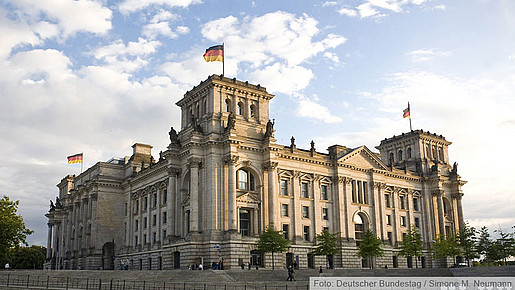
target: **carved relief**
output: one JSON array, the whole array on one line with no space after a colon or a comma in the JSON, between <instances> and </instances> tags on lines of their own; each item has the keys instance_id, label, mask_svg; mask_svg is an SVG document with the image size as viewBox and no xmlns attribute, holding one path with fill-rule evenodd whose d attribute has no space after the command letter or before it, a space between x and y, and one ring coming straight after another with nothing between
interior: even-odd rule
<instances>
[{"instance_id":1,"label":"carved relief","mask_svg":"<svg viewBox=\"0 0 515 290\"><path fill-rule=\"evenodd\" d=\"M188 159L188 165L187 163L188 168L200 168L202 163L202 159L193 157L192 157Z\"/></svg>"},{"instance_id":2,"label":"carved relief","mask_svg":"<svg viewBox=\"0 0 515 290\"><path fill-rule=\"evenodd\" d=\"M263 169L266 170L273 170L277 168L278 164L278 162L274 162L271 161L267 162L266 162L262 164Z\"/></svg>"},{"instance_id":3,"label":"carved relief","mask_svg":"<svg viewBox=\"0 0 515 290\"><path fill-rule=\"evenodd\" d=\"M224 162L228 164L229 165L234 165L234 167L237 163L239 159L239 156L235 155L229 155L224 157Z\"/></svg>"}]
</instances>

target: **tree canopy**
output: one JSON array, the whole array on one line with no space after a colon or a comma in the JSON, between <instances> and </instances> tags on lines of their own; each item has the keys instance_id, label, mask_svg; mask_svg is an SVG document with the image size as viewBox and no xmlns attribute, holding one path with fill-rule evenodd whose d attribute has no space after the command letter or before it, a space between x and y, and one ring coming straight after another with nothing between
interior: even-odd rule
<instances>
[{"instance_id":1,"label":"tree canopy","mask_svg":"<svg viewBox=\"0 0 515 290\"><path fill-rule=\"evenodd\" d=\"M466 222L463 227L458 236L459 240L459 245L467 261L467 265L470 266L470 260L479 257L477 250L477 230Z\"/></svg>"},{"instance_id":2,"label":"tree canopy","mask_svg":"<svg viewBox=\"0 0 515 290\"><path fill-rule=\"evenodd\" d=\"M438 238L435 242L434 244L436 257L438 259L445 259L448 257L455 257L461 254L461 251L456 237L452 235L449 235L442 239L443 238Z\"/></svg>"},{"instance_id":3,"label":"tree canopy","mask_svg":"<svg viewBox=\"0 0 515 290\"><path fill-rule=\"evenodd\" d=\"M30 229L26 228L22 216L17 214L19 201L11 201L8 196L3 196L0 200L0 263L2 264L6 262L8 254L12 248L21 244L27 245L26 240L27 236L33 233Z\"/></svg>"},{"instance_id":4,"label":"tree canopy","mask_svg":"<svg viewBox=\"0 0 515 290\"><path fill-rule=\"evenodd\" d=\"M45 260L46 248L44 247L34 245L29 247L17 247L12 250L11 267L15 269L43 269L43 264Z\"/></svg>"},{"instance_id":5,"label":"tree canopy","mask_svg":"<svg viewBox=\"0 0 515 290\"><path fill-rule=\"evenodd\" d=\"M283 252L287 250L290 245L290 241L283 237L280 231L276 231L273 227L273 225L270 225L263 231L259 238L257 246L257 250L262 253L272 253L272 269L274 269L274 253Z\"/></svg>"},{"instance_id":6,"label":"tree canopy","mask_svg":"<svg viewBox=\"0 0 515 290\"><path fill-rule=\"evenodd\" d=\"M422 237L418 230L413 226L403 238L399 246L400 250L399 255L407 257L415 257L416 268L418 268L417 257L422 256L423 244Z\"/></svg>"},{"instance_id":7,"label":"tree canopy","mask_svg":"<svg viewBox=\"0 0 515 290\"><path fill-rule=\"evenodd\" d=\"M327 255L334 255L338 253L339 251L339 246L338 242L339 240L337 234L331 234L328 230L324 230L319 234L317 234L316 239L316 245L312 252L310 252L314 255L320 256Z\"/></svg>"},{"instance_id":8,"label":"tree canopy","mask_svg":"<svg viewBox=\"0 0 515 290\"><path fill-rule=\"evenodd\" d=\"M373 267L372 263L372 259L376 257L384 256L384 251L381 247L382 245L382 241L376 237L372 231L368 230L363 236L361 241L359 242L357 255L362 258L367 259L369 263L369 267L371 268Z\"/></svg>"}]
</instances>

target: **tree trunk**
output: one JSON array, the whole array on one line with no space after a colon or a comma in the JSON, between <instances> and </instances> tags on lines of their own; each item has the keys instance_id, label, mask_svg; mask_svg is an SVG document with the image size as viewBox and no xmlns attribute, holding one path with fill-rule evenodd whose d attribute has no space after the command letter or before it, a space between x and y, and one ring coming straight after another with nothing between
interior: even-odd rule
<instances>
[{"instance_id":1,"label":"tree trunk","mask_svg":"<svg viewBox=\"0 0 515 290\"><path fill-rule=\"evenodd\" d=\"M274 265L274 252L272 252L272 270L275 270Z\"/></svg>"}]
</instances>

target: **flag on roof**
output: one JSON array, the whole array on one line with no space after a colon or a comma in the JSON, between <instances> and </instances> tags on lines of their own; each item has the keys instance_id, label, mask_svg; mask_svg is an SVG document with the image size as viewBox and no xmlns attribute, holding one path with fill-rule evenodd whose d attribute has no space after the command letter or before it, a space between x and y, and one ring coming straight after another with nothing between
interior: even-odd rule
<instances>
[{"instance_id":1,"label":"flag on roof","mask_svg":"<svg viewBox=\"0 0 515 290\"><path fill-rule=\"evenodd\" d=\"M72 155L67 157L68 161L68 164L75 163L83 163L83 153L77 153L79 154Z\"/></svg>"},{"instance_id":2,"label":"flag on roof","mask_svg":"<svg viewBox=\"0 0 515 290\"><path fill-rule=\"evenodd\" d=\"M223 62L224 60L224 49L223 45L217 45L209 48L208 48L203 56L206 62L220 61Z\"/></svg>"},{"instance_id":3,"label":"flag on roof","mask_svg":"<svg viewBox=\"0 0 515 290\"><path fill-rule=\"evenodd\" d=\"M403 118L410 118L410 108L408 104L408 108L404 109L403 112Z\"/></svg>"}]
</instances>

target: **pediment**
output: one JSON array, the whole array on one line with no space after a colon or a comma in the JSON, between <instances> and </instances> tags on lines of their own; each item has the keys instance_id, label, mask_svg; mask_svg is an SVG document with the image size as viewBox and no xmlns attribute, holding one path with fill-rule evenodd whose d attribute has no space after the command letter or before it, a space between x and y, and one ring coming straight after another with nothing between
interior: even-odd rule
<instances>
[{"instance_id":1,"label":"pediment","mask_svg":"<svg viewBox=\"0 0 515 290\"><path fill-rule=\"evenodd\" d=\"M188 194L183 200L181 203L181 206L186 206L190 204L190 197Z\"/></svg>"},{"instance_id":2,"label":"pediment","mask_svg":"<svg viewBox=\"0 0 515 290\"><path fill-rule=\"evenodd\" d=\"M388 170L387 166L373 153L365 146L361 146L349 152L338 159L337 161L345 164L354 166L359 168L370 169Z\"/></svg>"},{"instance_id":3,"label":"pediment","mask_svg":"<svg viewBox=\"0 0 515 290\"><path fill-rule=\"evenodd\" d=\"M261 201L256 193L246 192L241 194L236 198L237 202L248 203L252 203L257 204L261 203Z\"/></svg>"}]
</instances>

